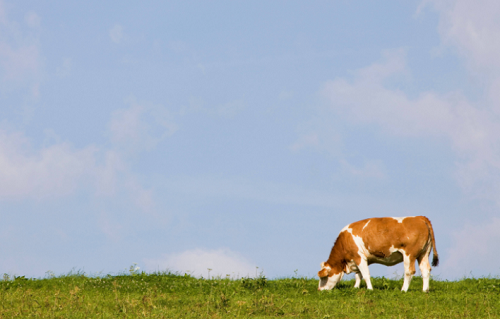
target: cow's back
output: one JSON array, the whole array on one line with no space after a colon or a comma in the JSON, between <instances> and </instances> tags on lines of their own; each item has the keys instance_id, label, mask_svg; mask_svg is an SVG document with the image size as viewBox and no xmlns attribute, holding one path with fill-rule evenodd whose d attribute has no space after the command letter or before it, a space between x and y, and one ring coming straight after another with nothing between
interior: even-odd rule
<instances>
[{"instance_id":1,"label":"cow's back","mask_svg":"<svg viewBox=\"0 0 500 319\"><path fill-rule=\"evenodd\" d=\"M429 230L424 216L417 216L415 217L408 217L394 218L390 217L380 218L371 218L355 222L347 226L347 230L352 234L358 243L362 240L364 247L369 254L379 258L384 258L390 256L395 249L404 250L406 254L419 255L429 241Z\"/></svg>"}]
</instances>

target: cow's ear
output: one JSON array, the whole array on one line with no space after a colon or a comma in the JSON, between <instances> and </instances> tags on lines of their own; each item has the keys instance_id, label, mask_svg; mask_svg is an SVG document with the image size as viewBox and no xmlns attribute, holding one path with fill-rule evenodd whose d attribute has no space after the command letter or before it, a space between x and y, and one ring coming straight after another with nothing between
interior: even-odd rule
<instances>
[{"instance_id":1,"label":"cow's ear","mask_svg":"<svg viewBox=\"0 0 500 319\"><path fill-rule=\"evenodd\" d=\"M326 263L324 262L321 263L321 268L325 268Z\"/></svg>"},{"instance_id":2,"label":"cow's ear","mask_svg":"<svg viewBox=\"0 0 500 319\"><path fill-rule=\"evenodd\" d=\"M322 270L318 272L318 276L321 278L328 276L330 269L326 268L323 268Z\"/></svg>"}]
</instances>

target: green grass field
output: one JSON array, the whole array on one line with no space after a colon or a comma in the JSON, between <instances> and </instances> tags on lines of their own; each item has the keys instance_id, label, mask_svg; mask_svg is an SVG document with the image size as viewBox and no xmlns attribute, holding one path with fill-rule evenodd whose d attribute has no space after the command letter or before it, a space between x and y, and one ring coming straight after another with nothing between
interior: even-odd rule
<instances>
[{"instance_id":1,"label":"green grass field","mask_svg":"<svg viewBox=\"0 0 500 319\"><path fill-rule=\"evenodd\" d=\"M317 279L291 278L269 280L265 278L232 280L222 278L200 279L168 273L133 273L129 275L90 277L79 273L43 279L7 278L0 282L0 318L206 318L252 318L275 317L320 318L466 318L500 318L500 278L465 279L458 281L431 281L429 294L421 292L422 278L415 277L407 293L400 292L403 281L383 278L371 278L375 289L368 292L363 284L361 289L353 289L353 280L341 282L334 290L317 292Z\"/></svg>"}]
</instances>

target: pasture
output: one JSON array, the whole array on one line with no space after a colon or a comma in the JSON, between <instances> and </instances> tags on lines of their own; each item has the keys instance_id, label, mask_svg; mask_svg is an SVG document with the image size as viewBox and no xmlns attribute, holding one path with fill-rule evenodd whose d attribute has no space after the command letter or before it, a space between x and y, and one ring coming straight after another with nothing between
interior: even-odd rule
<instances>
[{"instance_id":1,"label":"pasture","mask_svg":"<svg viewBox=\"0 0 500 319\"><path fill-rule=\"evenodd\" d=\"M408 292L403 294L400 290L404 280L390 280L383 277L372 278L374 290L369 292L363 283L361 289L353 289L353 280L341 281L334 290L317 292L318 280L309 278L285 278L269 280L264 277L253 279L238 279L220 278L202 279L171 273L131 273L126 275L91 277L79 273L40 279L29 279L22 277L10 278L6 275L0 283L0 318L216 318L262 318L266 317L303 318L500 318L500 278L467 278L457 281L430 281L430 293L421 293L422 281L421 277L414 277Z\"/></svg>"}]
</instances>

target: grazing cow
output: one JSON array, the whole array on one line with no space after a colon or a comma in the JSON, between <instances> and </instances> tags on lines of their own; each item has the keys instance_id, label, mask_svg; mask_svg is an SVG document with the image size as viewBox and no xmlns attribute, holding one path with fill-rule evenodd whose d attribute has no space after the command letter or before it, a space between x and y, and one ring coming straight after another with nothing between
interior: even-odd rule
<instances>
[{"instance_id":1,"label":"grazing cow","mask_svg":"<svg viewBox=\"0 0 500 319\"><path fill-rule=\"evenodd\" d=\"M432 266L437 266L439 261L435 243L434 233L430 220L422 215L414 217L400 217L370 218L352 223L343 228L335 242L327 261L320 264L322 269L317 273L320 278L318 290L332 289L342 278L345 273L355 272L355 288L359 288L362 277L364 278L368 289L372 289L368 265L375 263L391 266L404 261L404 283L401 291L407 291L412 277L415 273L415 261L418 260L423 280L423 291L428 292L431 267L428 259L432 248L433 256Z\"/></svg>"}]
</instances>

